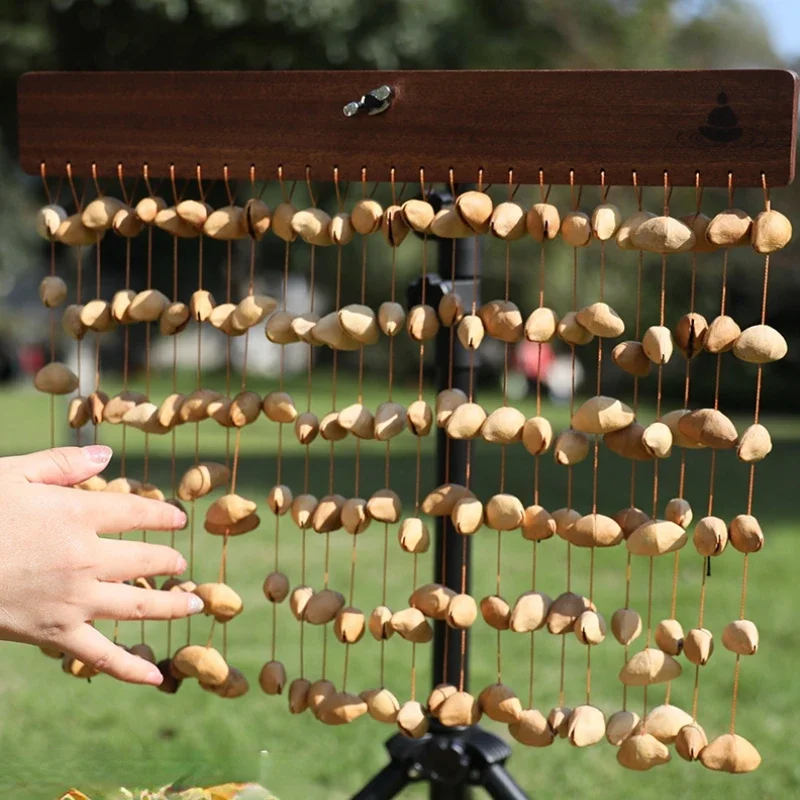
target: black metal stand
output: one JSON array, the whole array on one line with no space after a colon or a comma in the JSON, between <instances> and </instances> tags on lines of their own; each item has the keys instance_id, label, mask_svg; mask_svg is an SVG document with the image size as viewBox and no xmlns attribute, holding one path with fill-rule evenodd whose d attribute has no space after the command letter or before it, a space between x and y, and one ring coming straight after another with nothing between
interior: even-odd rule
<instances>
[{"instance_id":1,"label":"black metal stand","mask_svg":"<svg viewBox=\"0 0 800 800\"><path fill-rule=\"evenodd\" d=\"M512 750L504 740L478 727L449 728L432 719L429 733L416 741L397 733L386 742L391 762L354 796L351 800L388 800L395 797L409 784L422 781L430 783L430 800L468 800L471 787L483 787L490 797L500 800L530 800L504 768ZM481 266L480 237L438 242L438 275L428 275L425 287L425 301L435 309L444 294L457 290L466 308L480 304L479 290ZM462 592L461 577L462 561L466 556L467 593L470 589L471 540L466 536L466 554L463 550L465 540L449 529L449 517L437 517L433 578L458 592ZM469 393L470 356L454 336L451 350L450 330L443 327L436 342L437 390L457 388ZM458 686L461 675L461 635L447 629L446 623L435 620L433 646L433 683L443 681ZM437 483L466 483L467 447L464 441L451 440L448 445L444 430L437 429ZM407 290L409 307L422 301L422 283L418 281ZM449 194L437 193L428 198L437 210L453 201ZM464 663L464 687L468 678L469 634L468 630ZM457 193L468 190L469 186L456 186Z\"/></svg>"},{"instance_id":2,"label":"black metal stand","mask_svg":"<svg viewBox=\"0 0 800 800\"><path fill-rule=\"evenodd\" d=\"M410 739L398 733L386 742L391 762L373 778L352 800L389 800L397 796L409 784L422 781L430 783L431 800L461 800L466 797L470 787L483 787L490 797L499 800L528 800L528 796L515 782L503 766L511 754L509 745L496 736L477 727L467 728L446 728L434 720L428 733L420 739Z\"/></svg>"}]
</instances>

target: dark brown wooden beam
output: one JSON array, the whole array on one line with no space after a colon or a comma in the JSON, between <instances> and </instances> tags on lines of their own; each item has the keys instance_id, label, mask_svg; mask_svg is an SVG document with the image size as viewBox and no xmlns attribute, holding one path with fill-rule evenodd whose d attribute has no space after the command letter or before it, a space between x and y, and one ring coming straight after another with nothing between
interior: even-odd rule
<instances>
[{"instance_id":1,"label":"dark brown wooden beam","mask_svg":"<svg viewBox=\"0 0 800 800\"><path fill-rule=\"evenodd\" d=\"M704 186L725 186L730 172L736 186L759 186L763 172L771 186L787 185L794 177L798 76L784 70L732 70L728 71L386 71L31 73L21 77L18 94L21 162L27 173L38 173L43 161L49 175L63 174L68 161L76 175L89 176L93 162L99 175L113 175L121 162L126 175L140 175L145 162L153 176L165 176L173 164L177 178L194 178L199 163L203 177L219 179L226 164L231 178L245 178L254 164L257 179L274 178L280 165L288 179L303 179L308 167L313 180L331 180L336 166L342 180L359 180L364 167L368 180L388 180L393 166L397 181L418 181L423 168L426 181L446 181L452 168L455 181L475 181L481 168L485 184L506 182L512 169L514 182L536 183L542 169L545 183L568 184L571 169L577 184L599 184L602 169L609 185L631 185L634 170L641 185L661 185L666 170L672 185L693 185L698 171ZM382 115L345 117L342 106L385 83L396 92L391 106Z\"/></svg>"}]
</instances>

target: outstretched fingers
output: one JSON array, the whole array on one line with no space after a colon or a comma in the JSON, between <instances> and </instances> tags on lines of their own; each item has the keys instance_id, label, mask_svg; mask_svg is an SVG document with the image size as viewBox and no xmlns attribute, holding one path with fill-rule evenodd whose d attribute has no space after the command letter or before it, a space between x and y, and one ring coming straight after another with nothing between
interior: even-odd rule
<instances>
[{"instance_id":1,"label":"outstretched fingers","mask_svg":"<svg viewBox=\"0 0 800 800\"><path fill-rule=\"evenodd\" d=\"M23 455L0 458L0 472L15 476L29 482L63 486L73 486L101 472L108 465L113 451L108 447L100 445L91 445L84 447L60 447Z\"/></svg>"},{"instance_id":2,"label":"outstretched fingers","mask_svg":"<svg viewBox=\"0 0 800 800\"><path fill-rule=\"evenodd\" d=\"M116 533L133 530L165 530L181 529L186 523L185 513L165 502L127 494L96 492L85 492L81 498L82 507L87 516L87 520L98 534Z\"/></svg>"},{"instance_id":3,"label":"outstretched fingers","mask_svg":"<svg viewBox=\"0 0 800 800\"><path fill-rule=\"evenodd\" d=\"M168 546L134 541L101 539L96 542L100 556L97 572L97 578L102 581L124 581L142 577L181 575L186 569L187 563L183 556L176 550Z\"/></svg>"},{"instance_id":4,"label":"outstretched fingers","mask_svg":"<svg viewBox=\"0 0 800 800\"><path fill-rule=\"evenodd\" d=\"M124 584L99 583L96 590L88 601L93 619L133 620L171 620L178 619L202 612L204 608L204 602L196 595L179 591L168 591L150 590Z\"/></svg>"},{"instance_id":5,"label":"outstretched fingers","mask_svg":"<svg viewBox=\"0 0 800 800\"><path fill-rule=\"evenodd\" d=\"M76 658L99 671L120 680L131 683L159 686L164 678L159 671L152 663L132 654L109 640L101 633L89 624L83 624L72 632L68 638L60 646Z\"/></svg>"}]
</instances>

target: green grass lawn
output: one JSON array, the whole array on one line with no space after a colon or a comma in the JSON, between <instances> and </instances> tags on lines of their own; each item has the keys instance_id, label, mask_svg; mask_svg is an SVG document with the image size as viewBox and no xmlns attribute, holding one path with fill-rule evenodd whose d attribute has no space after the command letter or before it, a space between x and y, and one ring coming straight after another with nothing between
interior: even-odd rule
<instances>
[{"instance_id":1,"label":"green grass lawn","mask_svg":"<svg viewBox=\"0 0 800 800\"><path fill-rule=\"evenodd\" d=\"M381 742L395 732L365 717L344 728L323 727L308 714L289 716L284 698L266 697L257 686L257 674L270 652L272 613L260 590L263 578L272 568L275 520L264 510L260 529L230 542L229 581L242 595L247 609L229 627L229 661L244 670L252 683L249 695L237 701L221 700L188 681L176 696L117 683L103 676L89 683L70 679L35 649L12 645L0 646L1 796L48 800L72 784L92 795L114 786L156 786L186 775L197 783L258 777L258 751L271 751L270 787L284 800L337 800L351 796L386 760ZM789 736L800 694L795 677L797 649L793 614L796 601L796 471L800 465L800 428L794 420L780 420L774 453L757 469L755 513L760 517L768 543L751 561L747 616L758 624L762 642L757 656L743 661L737 731L755 743L764 757L760 770L746 777L717 774L674 757L670 764L646 774L630 773L617 765L613 748L604 742L581 751L560 740L544 751L515 744L510 769L531 796L656 800L674 794L686 798L788 798L800 796L800 768ZM13 389L0 396L0 450L4 455L48 446L48 399L28 389ZM277 427L263 418L244 432L238 491L261 502L275 479ZM734 657L720 646L701 673L699 719L712 737L728 729ZM712 564L705 623L717 635L738 614L743 556L730 548ZM358 538L355 604L367 611L380 602L383 531L375 525ZM610 635L592 654L592 701L607 713L620 709L622 649ZM624 548L596 552L595 599L606 618L625 601ZM546 712L557 702L561 640L544 632L536 635L535 705ZM502 593L509 601L530 587L531 545L514 532L502 537ZM726 518L744 511L748 470L729 452L719 458L715 512ZM630 466L607 450L600 449L599 509L611 513L628 504ZM690 545L680 555L678 614L686 629L696 624L701 561ZM502 634L502 676L527 702L529 637ZM471 688L476 692L495 679L495 633L479 620L472 633ZM554 597L566 588L566 543L555 538L539 546L538 587ZM351 650L348 688L358 691L378 686L380 646L368 635ZM497 533L484 529L474 537L473 594L479 598L494 591ZM415 440L405 433L392 444L391 483L410 509L414 492ZM403 605L412 587L412 557L401 551L389 530L389 605ZM387 684L401 700L408 699L411 646L395 636L386 646ZM484 499L498 489L500 448L480 442L474 451L474 487ZM298 674L299 628L286 605L278 608L277 651L292 678ZM686 494L698 518L704 514L708 491L709 453L689 453ZM533 461L520 445L508 449L507 489L530 502L533 484ZM584 702L586 650L572 635L567 640L567 704ZM347 593L352 540L344 531L331 534L331 585ZM548 457L542 460L542 503L550 509L565 505L567 473ZM362 497L383 486L384 445L372 441L362 445ZM195 578L216 580L221 541L204 533L198 523ZM673 556L655 561L653 622L669 615ZM288 519L282 526L281 566L295 586L300 580L300 535ZM336 446L335 490L352 497L354 443L348 440ZM311 446L310 486L319 495L328 491L329 447L320 439ZM151 440L150 478L166 489L170 482L169 437ZM304 452L287 430L283 480L293 487L303 486ZM226 433L211 421L201 425L200 447L203 458L225 459ZM308 537L308 582L321 585L325 538L312 533ZM575 468L575 507L588 513L591 505L591 461ZM647 603L647 561L634 561L631 605L645 615ZM312 680L320 675L322 629L307 628L306 672ZM679 458L661 464L660 508L676 493ZM694 669L684 660L684 674L673 685L673 702L690 710ZM343 675L344 649L330 633L326 673L339 685ZM573 588L588 593L589 551L573 553ZM652 465L639 468L637 503L647 509L652 502ZM129 433L129 475L142 474L143 436ZM192 461L194 430L178 429L179 472ZM433 436L423 442L422 491L434 484ZM430 678L430 645L418 647L420 693L424 701ZM314 411L330 410L329 381L315 375ZM147 640L162 657L166 650L165 624L147 624ZM121 430L105 426L100 438L118 451L108 472L117 474ZM370 384L365 401L373 408L386 396L383 385ZM420 557L420 583L430 579L433 551ZM122 641L139 642L138 624L122 624ZM208 637L208 620L193 620L193 634L199 642ZM353 383L339 381L340 407L355 395ZM566 410L545 407L556 428L567 422ZM640 710L643 691L631 690L629 707ZM173 625L173 642L186 638L186 624ZM663 701L663 686L650 690L650 705ZM487 409L500 404L499 394L480 397ZM400 388L395 399L410 403L414 390ZM189 532L180 532L177 546L188 550ZM161 397L169 388L158 381L152 395ZM507 737L506 729L487 721L486 726ZM58 440L66 443L69 433L61 425ZM426 797L420 787L403 796ZM292 386L298 402L306 387Z\"/></svg>"}]
</instances>

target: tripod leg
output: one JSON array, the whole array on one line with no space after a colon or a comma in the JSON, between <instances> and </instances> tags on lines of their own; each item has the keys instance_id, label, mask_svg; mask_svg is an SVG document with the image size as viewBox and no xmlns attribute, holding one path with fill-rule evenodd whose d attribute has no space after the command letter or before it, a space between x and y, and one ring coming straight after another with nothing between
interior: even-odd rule
<instances>
[{"instance_id":1,"label":"tripod leg","mask_svg":"<svg viewBox=\"0 0 800 800\"><path fill-rule=\"evenodd\" d=\"M497 763L487 766L483 778L483 785L490 797L496 800L531 800L528 796L522 789L513 779L502 764Z\"/></svg>"},{"instance_id":2,"label":"tripod leg","mask_svg":"<svg viewBox=\"0 0 800 800\"><path fill-rule=\"evenodd\" d=\"M430 785L430 800L470 800L472 795L469 789L462 784L454 785L447 785L436 783Z\"/></svg>"},{"instance_id":3,"label":"tripod leg","mask_svg":"<svg viewBox=\"0 0 800 800\"><path fill-rule=\"evenodd\" d=\"M385 768L375 775L369 783L350 799L353 800L390 800L398 795L409 783L410 779L404 766L400 763L390 762Z\"/></svg>"}]
</instances>

